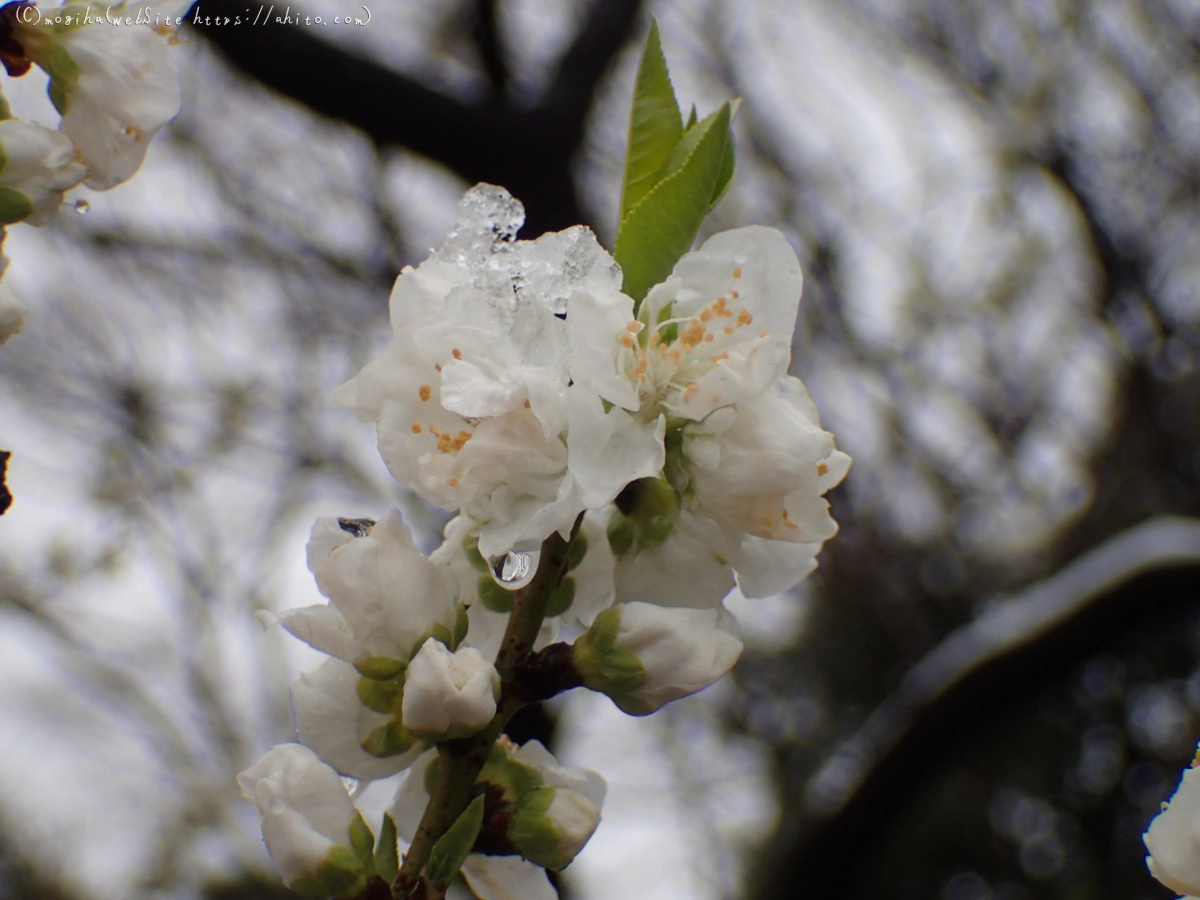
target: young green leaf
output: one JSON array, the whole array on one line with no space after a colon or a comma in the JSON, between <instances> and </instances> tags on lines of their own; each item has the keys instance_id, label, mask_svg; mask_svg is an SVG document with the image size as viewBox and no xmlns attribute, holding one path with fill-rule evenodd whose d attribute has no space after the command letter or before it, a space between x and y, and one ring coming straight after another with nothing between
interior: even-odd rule
<instances>
[{"instance_id":1,"label":"young green leaf","mask_svg":"<svg viewBox=\"0 0 1200 900\"><path fill-rule=\"evenodd\" d=\"M656 184L660 172L683 134L682 119L667 68L656 21L652 18L649 34L643 51L634 91L620 218L622 222L628 213Z\"/></svg>"},{"instance_id":2,"label":"young green leaf","mask_svg":"<svg viewBox=\"0 0 1200 900\"><path fill-rule=\"evenodd\" d=\"M735 151L734 144L731 139L727 144L709 207L710 212L722 198L728 189L735 172ZM741 103L741 98L732 101L730 105L730 117L731 121L736 115Z\"/></svg>"},{"instance_id":3,"label":"young green leaf","mask_svg":"<svg viewBox=\"0 0 1200 900\"><path fill-rule=\"evenodd\" d=\"M484 799L482 795L475 798L467 808L434 845L430 852L425 875L431 885L446 884L456 875L472 849L482 826L484 807Z\"/></svg>"},{"instance_id":4,"label":"young green leaf","mask_svg":"<svg viewBox=\"0 0 1200 900\"><path fill-rule=\"evenodd\" d=\"M393 819L390 814L385 812L375 853L375 869L377 874L390 884L396 878L399 868L397 828Z\"/></svg>"},{"instance_id":5,"label":"young green leaf","mask_svg":"<svg viewBox=\"0 0 1200 900\"><path fill-rule=\"evenodd\" d=\"M624 272L624 291L640 303L650 288L664 279L681 256L689 250L703 220L720 190L728 148L732 141L730 127L731 105L725 104L716 113L695 125L679 145L687 144L687 153L673 153L667 167L669 171L625 217L614 247L614 256Z\"/></svg>"}]
</instances>

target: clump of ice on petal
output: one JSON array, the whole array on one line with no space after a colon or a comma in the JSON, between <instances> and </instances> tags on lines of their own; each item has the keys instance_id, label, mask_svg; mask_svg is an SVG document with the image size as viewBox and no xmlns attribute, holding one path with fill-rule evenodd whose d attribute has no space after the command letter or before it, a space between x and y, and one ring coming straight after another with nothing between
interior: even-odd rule
<instances>
[{"instance_id":1,"label":"clump of ice on petal","mask_svg":"<svg viewBox=\"0 0 1200 900\"><path fill-rule=\"evenodd\" d=\"M492 254L505 250L514 243L517 233L526 220L524 206L502 187L481 183L467 191L459 203L457 224L440 247L430 258L443 263L474 267L480 265Z\"/></svg>"},{"instance_id":2,"label":"clump of ice on petal","mask_svg":"<svg viewBox=\"0 0 1200 900\"><path fill-rule=\"evenodd\" d=\"M520 242L514 246L509 263L516 276L514 283L519 296L535 297L550 308L556 315L565 316L568 298L575 289L583 288L599 295L620 291L623 276L619 265L598 242L593 232L585 226L574 226L559 232L548 233L531 242Z\"/></svg>"}]
</instances>

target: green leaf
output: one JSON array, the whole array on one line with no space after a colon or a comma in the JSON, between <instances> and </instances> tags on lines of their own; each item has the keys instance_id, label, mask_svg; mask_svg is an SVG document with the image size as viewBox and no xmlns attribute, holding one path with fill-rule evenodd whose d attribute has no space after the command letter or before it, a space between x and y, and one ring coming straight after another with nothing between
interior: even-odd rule
<instances>
[{"instance_id":1,"label":"green leaf","mask_svg":"<svg viewBox=\"0 0 1200 900\"><path fill-rule=\"evenodd\" d=\"M374 836L360 811L350 825L349 832L352 848L365 867L370 867L373 859Z\"/></svg>"},{"instance_id":2,"label":"green leaf","mask_svg":"<svg viewBox=\"0 0 1200 900\"><path fill-rule=\"evenodd\" d=\"M663 53L657 24L653 17L636 79L630 122L630 129L620 216L621 222L656 184L660 172L683 135L682 120Z\"/></svg>"},{"instance_id":3,"label":"green leaf","mask_svg":"<svg viewBox=\"0 0 1200 900\"><path fill-rule=\"evenodd\" d=\"M710 202L709 208L710 212L724 196L732 180L736 167L734 143L731 139L727 144L718 175L712 198ZM742 100L738 98L730 103L730 117L731 121L736 115Z\"/></svg>"},{"instance_id":4,"label":"green leaf","mask_svg":"<svg viewBox=\"0 0 1200 900\"><path fill-rule=\"evenodd\" d=\"M398 840L396 824L390 814L385 812L375 853L375 869L377 874L390 884L394 881L398 873L399 867Z\"/></svg>"},{"instance_id":5,"label":"green leaf","mask_svg":"<svg viewBox=\"0 0 1200 900\"><path fill-rule=\"evenodd\" d=\"M482 827L484 807L484 796L478 795L467 808L434 845L431 850L426 869L426 877L431 884L446 884L456 875L472 849Z\"/></svg>"},{"instance_id":6,"label":"green leaf","mask_svg":"<svg viewBox=\"0 0 1200 900\"><path fill-rule=\"evenodd\" d=\"M717 191L728 146L731 142L729 103L712 116L694 126L679 145L687 144L686 153L673 154L668 166L673 171L657 184L628 214L622 223L614 248L614 256L624 272L624 291L640 303L651 287L665 279L681 256L689 250Z\"/></svg>"}]
</instances>

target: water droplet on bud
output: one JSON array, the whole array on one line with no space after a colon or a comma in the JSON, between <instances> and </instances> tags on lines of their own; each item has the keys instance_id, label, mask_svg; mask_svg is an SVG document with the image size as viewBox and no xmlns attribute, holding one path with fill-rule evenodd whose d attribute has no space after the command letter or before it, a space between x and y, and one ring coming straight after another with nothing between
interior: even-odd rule
<instances>
[{"instance_id":1,"label":"water droplet on bud","mask_svg":"<svg viewBox=\"0 0 1200 900\"><path fill-rule=\"evenodd\" d=\"M75 212L80 215L86 215L90 209L90 203L86 200L80 199L75 202L74 207Z\"/></svg>"},{"instance_id":2,"label":"water droplet on bud","mask_svg":"<svg viewBox=\"0 0 1200 900\"><path fill-rule=\"evenodd\" d=\"M540 557L540 550L524 551L513 550L502 556L492 557L489 561L489 567L495 582L508 590L517 590L529 584L536 573Z\"/></svg>"}]
</instances>

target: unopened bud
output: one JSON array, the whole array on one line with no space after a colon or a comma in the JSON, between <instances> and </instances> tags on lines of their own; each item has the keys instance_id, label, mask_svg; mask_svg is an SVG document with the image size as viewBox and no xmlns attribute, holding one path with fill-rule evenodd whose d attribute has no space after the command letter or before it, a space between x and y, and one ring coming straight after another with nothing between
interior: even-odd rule
<instances>
[{"instance_id":1,"label":"unopened bud","mask_svg":"<svg viewBox=\"0 0 1200 900\"><path fill-rule=\"evenodd\" d=\"M702 690L724 675L739 658L743 645L737 638L718 627L718 611L681 608L667 608L640 602L630 602L613 607L601 613L588 631L574 642L572 653L573 662L586 687L606 694L624 711L632 715L647 715L669 702Z\"/></svg>"}]
</instances>

